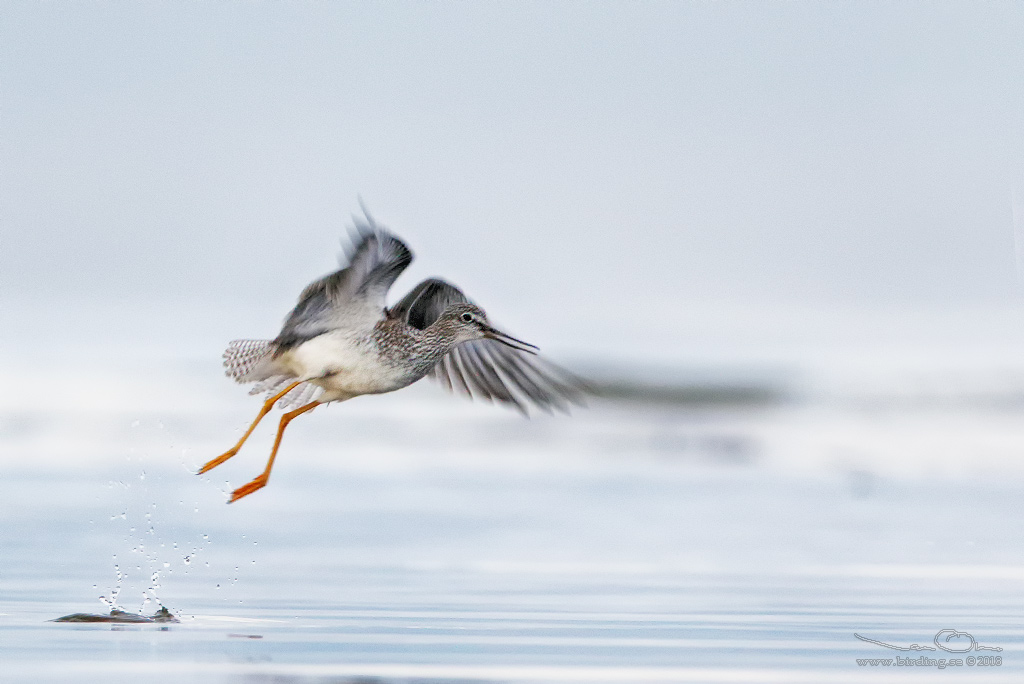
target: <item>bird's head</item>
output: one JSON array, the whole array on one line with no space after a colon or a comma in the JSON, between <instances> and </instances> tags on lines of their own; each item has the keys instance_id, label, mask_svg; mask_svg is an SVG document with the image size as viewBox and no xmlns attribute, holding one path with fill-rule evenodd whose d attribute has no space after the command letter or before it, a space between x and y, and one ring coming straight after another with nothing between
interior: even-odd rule
<instances>
[{"instance_id":1,"label":"bird's head","mask_svg":"<svg viewBox=\"0 0 1024 684\"><path fill-rule=\"evenodd\" d=\"M502 343L514 349L530 353L536 353L537 347L517 339L498 330L489 324L485 311L480 307L470 303L456 303L448 306L442 314L438 322L445 324L455 330L457 343L482 339L492 339Z\"/></svg>"}]
</instances>

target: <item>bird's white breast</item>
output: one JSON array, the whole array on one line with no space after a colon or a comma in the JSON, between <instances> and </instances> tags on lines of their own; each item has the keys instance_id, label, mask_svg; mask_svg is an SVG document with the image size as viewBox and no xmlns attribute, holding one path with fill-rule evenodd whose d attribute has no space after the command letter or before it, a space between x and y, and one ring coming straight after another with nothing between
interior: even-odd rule
<instances>
[{"instance_id":1,"label":"bird's white breast","mask_svg":"<svg viewBox=\"0 0 1024 684\"><path fill-rule=\"evenodd\" d=\"M352 337L336 333L327 333L311 339L283 353L279 362L298 378L320 386L325 390L324 400L347 398L364 394L385 392L400 388L403 374L396 369L382 362L373 341L366 338Z\"/></svg>"}]
</instances>

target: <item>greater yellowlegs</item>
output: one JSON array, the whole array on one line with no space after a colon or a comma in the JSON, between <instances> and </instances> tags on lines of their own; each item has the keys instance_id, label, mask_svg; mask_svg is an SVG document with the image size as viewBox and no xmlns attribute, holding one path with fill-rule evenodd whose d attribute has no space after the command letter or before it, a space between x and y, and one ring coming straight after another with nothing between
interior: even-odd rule
<instances>
[{"instance_id":1,"label":"greater yellowlegs","mask_svg":"<svg viewBox=\"0 0 1024 684\"><path fill-rule=\"evenodd\" d=\"M492 327L484 310L470 301L457 287L437 278L425 279L392 308L385 307L386 292L414 257L404 243L374 222L367 212L365 219L356 219L352 245L340 269L306 286L275 340L233 340L224 354L226 374L240 383L257 383L250 394L269 394L253 423L234 446L199 469L202 474L235 456L262 418L279 402L282 408L298 407L282 415L267 466L257 478L233 491L229 504L266 485L287 424L296 417L326 403L344 401L361 395L392 392L429 375L449 389L469 396L502 402L526 413L529 405L548 411L580 402L583 386L575 377L536 355L537 348Z\"/></svg>"}]
</instances>

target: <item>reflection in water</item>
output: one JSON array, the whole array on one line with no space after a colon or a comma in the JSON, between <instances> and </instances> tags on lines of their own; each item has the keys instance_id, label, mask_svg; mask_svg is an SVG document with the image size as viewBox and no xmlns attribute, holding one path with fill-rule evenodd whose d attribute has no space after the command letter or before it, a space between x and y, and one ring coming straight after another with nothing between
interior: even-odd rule
<instances>
[{"instance_id":1,"label":"reflection in water","mask_svg":"<svg viewBox=\"0 0 1024 684\"><path fill-rule=\"evenodd\" d=\"M98 614L74 613L51 620L51 622L78 623L104 623L127 624L168 623L177 623L181 621L162 605L151 617L135 613L131 613L118 609L112 609L109 614Z\"/></svg>"}]
</instances>

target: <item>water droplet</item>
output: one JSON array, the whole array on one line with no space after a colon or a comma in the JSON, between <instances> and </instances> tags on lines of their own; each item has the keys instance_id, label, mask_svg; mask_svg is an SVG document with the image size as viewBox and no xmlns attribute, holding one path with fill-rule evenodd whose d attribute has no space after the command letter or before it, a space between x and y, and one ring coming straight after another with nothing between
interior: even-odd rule
<instances>
[{"instance_id":1,"label":"water droplet","mask_svg":"<svg viewBox=\"0 0 1024 684\"><path fill-rule=\"evenodd\" d=\"M140 473L139 479L144 482L146 477L146 474L144 470Z\"/></svg>"},{"instance_id":2,"label":"water droplet","mask_svg":"<svg viewBox=\"0 0 1024 684\"><path fill-rule=\"evenodd\" d=\"M163 565L164 568L168 568L170 567L170 563L168 562L164 562Z\"/></svg>"},{"instance_id":3,"label":"water droplet","mask_svg":"<svg viewBox=\"0 0 1024 684\"><path fill-rule=\"evenodd\" d=\"M183 559L183 561L185 565L189 565L191 562L191 557L190 555L186 555Z\"/></svg>"}]
</instances>

